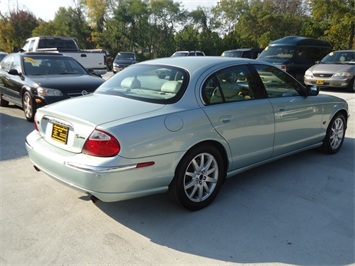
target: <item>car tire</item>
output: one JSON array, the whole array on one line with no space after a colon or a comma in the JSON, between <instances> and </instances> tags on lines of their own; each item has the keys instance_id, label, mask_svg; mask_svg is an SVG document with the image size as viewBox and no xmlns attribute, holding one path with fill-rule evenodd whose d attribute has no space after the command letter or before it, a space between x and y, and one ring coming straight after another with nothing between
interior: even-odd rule
<instances>
[{"instance_id":1,"label":"car tire","mask_svg":"<svg viewBox=\"0 0 355 266\"><path fill-rule=\"evenodd\" d=\"M346 126L346 120L343 114L339 113L334 116L329 125L324 139L323 144L320 149L323 153L333 154L337 153L340 149L343 143L345 136Z\"/></svg>"},{"instance_id":2,"label":"car tire","mask_svg":"<svg viewBox=\"0 0 355 266\"><path fill-rule=\"evenodd\" d=\"M183 158L178 165L175 172L175 176L169 187L169 195L172 200L187 209L192 211L196 211L206 207L215 199L225 178L225 171L222 157L219 151L213 146L200 145L189 151Z\"/></svg>"},{"instance_id":3,"label":"car tire","mask_svg":"<svg viewBox=\"0 0 355 266\"><path fill-rule=\"evenodd\" d=\"M6 107L10 104L9 103L8 101L3 99L2 96L2 94L0 94L0 106L5 107Z\"/></svg>"},{"instance_id":4,"label":"car tire","mask_svg":"<svg viewBox=\"0 0 355 266\"><path fill-rule=\"evenodd\" d=\"M347 92L349 92L354 93L355 91L355 85L354 80L355 78L353 78L350 83L348 87L347 88Z\"/></svg>"},{"instance_id":5,"label":"car tire","mask_svg":"<svg viewBox=\"0 0 355 266\"><path fill-rule=\"evenodd\" d=\"M23 95L22 100L22 104L25 116L27 120L27 121L32 122L34 121L35 109L35 107L33 99L30 94L30 93L26 91Z\"/></svg>"}]
</instances>

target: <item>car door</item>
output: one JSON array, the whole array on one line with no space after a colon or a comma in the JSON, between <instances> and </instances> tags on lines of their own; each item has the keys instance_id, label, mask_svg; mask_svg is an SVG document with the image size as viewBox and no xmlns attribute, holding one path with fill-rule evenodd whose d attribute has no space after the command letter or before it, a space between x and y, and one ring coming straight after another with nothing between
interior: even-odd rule
<instances>
[{"instance_id":1,"label":"car door","mask_svg":"<svg viewBox=\"0 0 355 266\"><path fill-rule=\"evenodd\" d=\"M319 135L321 131L322 110L319 106L318 97L306 97L304 92L305 88L290 76L283 71L275 67L261 64L255 66L256 70L259 75L267 93L268 99L272 106L274 114L275 126L275 135L273 156L277 156L303 148L316 143L319 139Z\"/></svg>"},{"instance_id":2,"label":"car door","mask_svg":"<svg viewBox=\"0 0 355 266\"><path fill-rule=\"evenodd\" d=\"M230 166L230 171L270 158L273 150L274 132L274 117L272 105L267 99L260 97L260 93L254 90L251 73L247 65L241 65L223 69L209 76L202 87L202 97L205 104L203 109L209 118L216 131L228 142L232 156L232 162Z\"/></svg>"}]
</instances>

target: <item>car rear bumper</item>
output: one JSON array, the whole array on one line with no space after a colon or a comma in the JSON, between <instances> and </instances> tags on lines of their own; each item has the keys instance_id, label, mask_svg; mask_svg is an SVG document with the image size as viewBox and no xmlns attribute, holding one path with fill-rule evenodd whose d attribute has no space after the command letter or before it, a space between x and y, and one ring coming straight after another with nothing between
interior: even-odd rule
<instances>
[{"instance_id":1,"label":"car rear bumper","mask_svg":"<svg viewBox=\"0 0 355 266\"><path fill-rule=\"evenodd\" d=\"M172 156L166 155L153 158L149 158L149 160L154 160L155 164L148 167L138 168L134 167L138 162L133 160L129 160L122 158L94 158L90 156L82 154L75 154L61 150L49 145L40 137L35 130L26 137L26 148L30 158L36 169L43 171L44 173L66 185L94 196L100 200L106 202L120 201L160 193L166 192L173 177L172 175L173 171L167 162L174 160ZM120 163L112 166L116 162ZM140 163L143 160L139 159Z\"/></svg>"}]
</instances>

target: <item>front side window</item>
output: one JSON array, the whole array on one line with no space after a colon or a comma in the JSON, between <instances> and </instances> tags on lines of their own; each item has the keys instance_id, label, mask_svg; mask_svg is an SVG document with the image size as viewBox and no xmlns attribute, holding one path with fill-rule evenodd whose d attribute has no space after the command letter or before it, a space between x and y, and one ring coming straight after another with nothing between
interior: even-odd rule
<instances>
[{"instance_id":1,"label":"front side window","mask_svg":"<svg viewBox=\"0 0 355 266\"><path fill-rule=\"evenodd\" d=\"M290 76L283 71L275 67L266 65L254 65L264 85L266 91L269 98L280 97L296 96L301 95L302 88L300 84Z\"/></svg>"},{"instance_id":2,"label":"front side window","mask_svg":"<svg viewBox=\"0 0 355 266\"><path fill-rule=\"evenodd\" d=\"M118 73L108 80L97 89L95 93L106 94L134 99L143 101L166 104L175 102L183 95L188 83L189 77L186 71L182 69L169 66L145 65L133 65Z\"/></svg>"},{"instance_id":3,"label":"front side window","mask_svg":"<svg viewBox=\"0 0 355 266\"><path fill-rule=\"evenodd\" d=\"M254 99L254 95L252 90L250 86L251 82L251 77L249 69L247 66L234 66L219 71L210 76L204 83L202 90L202 95L203 101L207 104L213 104L227 102L243 101L248 100Z\"/></svg>"}]
</instances>

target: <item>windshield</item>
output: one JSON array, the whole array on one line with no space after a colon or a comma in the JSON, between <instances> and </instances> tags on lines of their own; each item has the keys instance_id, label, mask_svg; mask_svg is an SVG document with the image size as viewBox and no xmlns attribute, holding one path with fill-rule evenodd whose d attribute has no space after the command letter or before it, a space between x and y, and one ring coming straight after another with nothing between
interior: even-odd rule
<instances>
[{"instance_id":1,"label":"windshield","mask_svg":"<svg viewBox=\"0 0 355 266\"><path fill-rule=\"evenodd\" d=\"M84 74L88 74L84 68L75 60L72 58L58 55L54 56L42 55L30 55L22 57L24 69L24 73L27 75L57 75L74 74L78 74L82 75Z\"/></svg>"},{"instance_id":2,"label":"windshield","mask_svg":"<svg viewBox=\"0 0 355 266\"><path fill-rule=\"evenodd\" d=\"M116 59L119 60L132 60L136 59L136 55L133 53L119 53L116 55Z\"/></svg>"},{"instance_id":3,"label":"windshield","mask_svg":"<svg viewBox=\"0 0 355 266\"><path fill-rule=\"evenodd\" d=\"M171 56L174 57L186 56L190 53L186 52L176 52Z\"/></svg>"},{"instance_id":4,"label":"windshield","mask_svg":"<svg viewBox=\"0 0 355 266\"><path fill-rule=\"evenodd\" d=\"M292 58L296 50L296 47L294 46L269 46L265 48L258 58L277 59L287 59Z\"/></svg>"},{"instance_id":5,"label":"windshield","mask_svg":"<svg viewBox=\"0 0 355 266\"><path fill-rule=\"evenodd\" d=\"M355 64L355 51L341 51L337 52L332 52L325 56L321 61L321 63L328 64L349 64L347 63Z\"/></svg>"},{"instance_id":6,"label":"windshield","mask_svg":"<svg viewBox=\"0 0 355 266\"><path fill-rule=\"evenodd\" d=\"M133 65L118 73L108 80L97 89L95 93L103 94L107 94L151 102L160 103L171 103L176 101L181 97L184 92L188 82L188 74L182 69L168 66L146 65L140 64L142 65Z\"/></svg>"},{"instance_id":7,"label":"windshield","mask_svg":"<svg viewBox=\"0 0 355 266\"><path fill-rule=\"evenodd\" d=\"M242 51L226 51L222 53L222 56L229 57L242 57L243 53Z\"/></svg>"}]
</instances>

